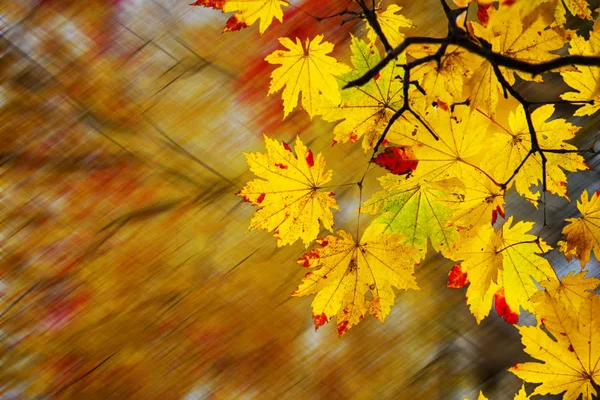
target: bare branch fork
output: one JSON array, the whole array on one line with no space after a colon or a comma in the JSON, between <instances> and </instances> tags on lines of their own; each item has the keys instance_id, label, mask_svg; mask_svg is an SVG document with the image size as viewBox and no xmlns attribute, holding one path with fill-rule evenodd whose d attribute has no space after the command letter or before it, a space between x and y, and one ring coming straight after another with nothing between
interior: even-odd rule
<instances>
[{"instance_id":1,"label":"bare branch fork","mask_svg":"<svg viewBox=\"0 0 600 400\"><path fill-rule=\"evenodd\" d=\"M593 104L593 101L565 101L533 102L526 99L508 82L501 72L500 67L505 67L513 70L532 74L534 76L569 65L588 66L600 66L600 56L590 56L572 55L558 58L545 62L535 64L509 57L493 51L490 44L483 39L470 36L467 31L457 27L456 20L459 15L467 11L468 7L455 9L451 9L445 0L440 0L443 9L448 21L448 32L445 38L419 37L409 37L396 47L392 49L378 22L374 3L370 9L364 0L353 0L362 8L364 17L380 39L386 51L386 56L376 65L359 78L348 83L344 88L363 86L380 73L388 64L394 60L412 45L419 44L441 45L435 54L420 58L399 66L404 67L403 86L403 106L393 114L376 144L373 153L373 158L392 126L405 112L411 113L438 141L438 137L433 131L411 107L409 101L409 89L411 84L415 84L410 75L413 68L435 60L440 65L449 45L454 45L460 47L485 59L492 65L495 75L503 89L505 98L510 94L514 98L523 106L530 135L531 148L527 154L509 178L504 182L492 182L504 190L516 176L529 158L536 153L540 155L542 166L542 176L543 191L547 191L547 178L546 170L547 158L545 153L563 154L577 152L594 152L593 149L577 151L562 149L544 149L540 147L532 119L532 108L541 104ZM468 101L457 103L452 106L463 104L468 105ZM416 84L418 90L424 92L420 86Z\"/></svg>"}]
</instances>

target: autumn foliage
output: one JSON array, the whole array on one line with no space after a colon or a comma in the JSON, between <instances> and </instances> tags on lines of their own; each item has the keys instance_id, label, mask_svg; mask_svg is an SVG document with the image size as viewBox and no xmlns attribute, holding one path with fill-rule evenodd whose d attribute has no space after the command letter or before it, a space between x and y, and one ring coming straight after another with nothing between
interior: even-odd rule
<instances>
[{"instance_id":1,"label":"autumn foliage","mask_svg":"<svg viewBox=\"0 0 600 400\"><path fill-rule=\"evenodd\" d=\"M594 349L600 342L598 280L581 273L559 277L545 255L552 249L534 230L534 223L506 215L507 192L512 189L536 207L546 208L547 193L568 199L568 174L589 169L582 156L595 151L570 144L582 125L581 120L568 121L556 108L564 103L573 107L575 117L595 114L600 104L598 96L600 24L590 29L572 29L573 19L594 20L595 15L584 1L440 1L440 12L445 13L449 34L442 38L408 36L413 23L398 5L381 6L357 0L335 14L313 16L316 20L344 18L363 21L366 32L350 32L350 62L332 57L333 45L323 36L278 38L282 48L264 58L273 66L268 95L280 93L284 109L283 120L300 107L312 121L316 117L335 123L331 136L332 144L351 146L358 142L370 158L363 167L367 170L356 184L358 217L356 237L344 230L334 231L335 210L340 208L329 184L336 165L325 166L325 155L312 153L298 137L294 148L265 137L267 153L246 153L250 169L257 177L237 193L258 208L248 229L273 232L278 247L301 241L312 249L297 261L309 271L292 296L313 296L312 313L316 329L334 319L340 336L370 314L383 322L391 311L397 297L393 289L418 290L413 272L431 249L458 264L449 272L448 288L466 288L466 304L479 324L494 309L507 323L517 325L526 351L539 361L515 365L509 370L527 382L541 383L531 395L564 394L564 399L593 398L600 380L600 354ZM597 256L600 248L600 195L584 192L577 206L582 216L568 219L559 248L568 259L576 257L585 269L593 250ZM260 33L288 2L255 1L245 3L248 15L261 18ZM559 78L567 85L559 99L532 97L523 88ZM363 185L373 185L368 173L378 166L389 172L378 179L382 189L363 201ZM535 314L538 326L520 325L523 312ZM360 222L362 213L374 216L361 234ZM242 2L223 1L225 9ZM529 398L524 388L514 398ZM323 228L333 233L321 236Z\"/></svg>"},{"instance_id":2,"label":"autumn foliage","mask_svg":"<svg viewBox=\"0 0 600 400\"><path fill-rule=\"evenodd\" d=\"M572 400L597 398L600 379L600 305L597 259L600 255L600 192L597 182L574 196L573 178L590 173L599 148L589 141L600 107L600 11L584 0L437 0L431 24L445 25L441 36L416 36L418 2L349 0L188 0L171 9L158 2L41 0L0 4L0 394L0 398L88 399L277 398L380 398L394 377L409 389L389 397L435 398L429 382L439 356L430 351L432 313L420 317L421 334L391 334L389 321L399 315L408 321L417 295L436 284L418 276L430 259L446 260L437 289L460 297L459 310L430 297L424 307L441 307L450 320L461 310L479 330L492 320L521 338L522 358L505 372L522 387L513 397L519 400L553 395ZM545 227L553 199L571 203L573 211L552 236ZM361 155L349 175L332 153L348 155L353 150ZM373 337L384 352L363 351L361 334L382 328ZM339 344L326 358L318 344L328 334ZM405 375L405 357L421 360L420 374ZM463 376L463 370L437 372L442 394L452 375ZM183 17L200 28L192 33L176 30ZM577 271L559 272L556 258L572 261ZM541 218L517 213L516 203L538 210ZM290 363L293 342L305 345L297 363ZM232 223L234 209L242 213L247 232ZM159 21L167 26L161 35L147 27ZM400 343L404 354L389 353L386 347ZM142 6L152 3L158 8L141 16ZM230 134L238 123L249 136ZM257 43L236 48L237 38ZM245 143L259 136L261 147ZM287 130L293 120L301 129ZM284 130L288 139L274 138ZM238 159L240 169L228 169Z\"/></svg>"}]
</instances>

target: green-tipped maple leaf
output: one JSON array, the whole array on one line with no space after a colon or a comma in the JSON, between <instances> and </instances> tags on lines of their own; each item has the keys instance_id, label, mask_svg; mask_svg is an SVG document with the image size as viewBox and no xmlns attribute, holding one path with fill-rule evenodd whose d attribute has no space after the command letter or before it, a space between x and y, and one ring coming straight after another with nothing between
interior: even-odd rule
<instances>
[{"instance_id":1,"label":"green-tipped maple leaf","mask_svg":"<svg viewBox=\"0 0 600 400\"><path fill-rule=\"evenodd\" d=\"M362 146L365 151L372 149L378 140L394 112L401 107L403 102L402 83L397 77L403 70L396 66L397 62L389 64L373 79L364 85L341 90L341 103L323 109L323 119L330 121L344 120L337 124L334 130L334 141L344 143L354 143L362 137ZM352 62L356 70L343 75L338 78L341 88L351 81L360 77L380 62L381 58L379 51L376 46L367 44L362 40L352 36L351 50L352 54ZM400 56L401 61L405 56Z\"/></svg>"},{"instance_id":2,"label":"green-tipped maple leaf","mask_svg":"<svg viewBox=\"0 0 600 400\"><path fill-rule=\"evenodd\" d=\"M446 194L433 185L425 183L414 183L401 176L389 174L379 179L383 189L375 194L361 206L361 212L372 214L382 214L375 219L374 223L383 225L386 232L399 233L403 235L403 243L415 248L419 259L424 258L427 250L427 241L430 240L434 249L445 254L449 249L457 237L456 228L447 223L454 211L440 201Z\"/></svg>"}]
</instances>

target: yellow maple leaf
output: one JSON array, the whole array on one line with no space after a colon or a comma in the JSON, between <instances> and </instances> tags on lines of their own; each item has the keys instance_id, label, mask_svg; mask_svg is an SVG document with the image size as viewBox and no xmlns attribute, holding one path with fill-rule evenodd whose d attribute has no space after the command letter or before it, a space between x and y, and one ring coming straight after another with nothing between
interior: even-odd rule
<instances>
[{"instance_id":1,"label":"yellow maple leaf","mask_svg":"<svg viewBox=\"0 0 600 400\"><path fill-rule=\"evenodd\" d=\"M353 143L363 136L362 148L367 151L373 148L395 111L403 105L402 82L396 77L403 71L393 63L389 63L375 78L364 85L347 89L341 90L341 103L332 107L325 107L323 111L323 118L327 121L343 121L337 124L334 130L334 141L345 143L349 142ZM339 79L341 86L361 76L373 67L378 64L381 59L379 51L374 45L369 45L356 37L352 36L352 62L356 70L343 75ZM402 62L405 56L400 56L398 62Z\"/></svg>"},{"instance_id":2,"label":"yellow maple leaf","mask_svg":"<svg viewBox=\"0 0 600 400\"><path fill-rule=\"evenodd\" d=\"M332 171L325 171L325 161L320 153L314 157L312 151L305 146L299 138L295 139L295 157L288 144L278 142L265 136L267 153L245 153L251 171L260 178L250 182L237 194L259 208L251 220L249 230L261 230L274 231L278 246L294 243L297 239L302 239L306 247L318 236L321 222L328 231L333 229L333 216L330 209L340 209L329 190L321 191L321 186L331 180Z\"/></svg>"},{"instance_id":3,"label":"yellow maple leaf","mask_svg":"<svg viewBox=\"0 0 600 400\"><path fill-rule=\"evenodd\" d=\"M540 383L531 395L563 394L562 399L577 400L582 396L583 400L592 400L596 393L594 385L600 383L600 299L596 293L586 293L579 313L573 314L568 311L569 304L564 303L565 298L557 299L545 291L539 293L532 299L535 303L535 314L538 319L538 325L518 327L526 353L541 362L518 363L508 370L527 382Z\"/></svg>"},{"instance_id":4,"label":"yellow maple leaf","mask_svg":"<svg viewBox=\"0 0 600 400\"><path fill-rule=\"evenodd\" d=\"M515 323L522 307L526 310L532 310L532 305L529 300L538 290L532 278L538 281L555 280L555 274L548 261L538 254L552 250L543 240L527 233L533 226L533 222L519 222L513 225L513 219L511 216L497 232L491 225L480 226L476 229L462 230L460 238L456 243L456 250L449 256L456 261L464 260L461 264L461 269L465 272L470 283L466 293L472 314L476 317L478 323L489 314L492 303L492 297L496 296L496 309L509 322ZM507 309L499 309L499 298L504 301Z\"/></svg>"},{"instance_id":5,"label":"yellow maple leaf","mask_svg":"<svg viewBox=\"0 0 600 400\"><path fill-rule=\"evenodd\" d=\"M336 236L330 235L318 240L319 247L306 254L297 261L302 265L313 269L306 274L302 283L292 295L297 297L316 294L312 304L314 322L316 329L335 316L339 336L343 335L348 329L362 320L366 314L371 314L383 322L390 312L395 300L395 294L392 287L400 289L418 289L414 275L413 249L402 244L401 235L383 232L384 227L372 225L365 230L359 244L354 240L350 234L342 230L338 231Z\"/></svg>"},{"instance_id":6,"label":"yellow maple leaf","mask_svg":"<svg viewBox=\"0 0 600 400\"><path fill-rule=\"evenodd\" d=\"M546 29L548 24L541 18L537 18L533 23L526 25L520 21L515 21L514 13L507 12L498 14L496 18L491 18L487 26L476 23L471 24L474 34L490 43L493 51L511 58L535 64L558 57L550 52L559 49L564 46L564 40L555 29ZM472 83L471 106L479 108L491 115L495 114L498 103L498 93L503 89L494 72L492 64L486 60L482 60L480 67L476 70L472 77ZM512 86L515 82L515 73L523 79L534 79L531 75L501 67L500 70L507 82ZM541 81L537 76L536 80Z\"/></svg>"},{"instance_id":7,"label":"yellow maple leaf","mask_svg":"<svg viewBox=\"0 0 600 400\"><path fill-rule=\"evenodd\" d=\"M307 112L311 118L320 113L319 108L326 104L338 105L341 100L339 87L335 77L350 71L350 67L327 55L333 50L334 45L329 42L322 42L324 35L318 35L312 41L307 38L304 47L298 37L295 42L287 38L279 38L279 42L288 50L277 50L264 59L271 64L278 64L282 65L271 73L271 82L268 94L272 94L284 88L282 94L284 109L284 118L297 106L299 93L302 93L302 106Z\"/></svg>"},{"instance_id":8,"label":"yellow maple leaf","mask_svg":"<svg viewBox=\"0 0 600 400\"><path fill-rule=\"evenodd\" d=\"M404 35L399 30L403 28L410 28L414 26L411 20L400 14L398 14L402 9L402 7L395 4L390 4L385 11L376 11L376 15L383 33L391 46L394 47L398 46L404 39ZM368 29L367 37L370 43L373 44L379 39L377 34L370 24L367 24L367 31Z\"/></svg>"},{"instance_id":9,"label":"yellow maple leaf","mask_svg":"<svg viewBox=\"0 0 600 400\"><path fill-rule=\"evenodd\" d=\"M521 388L515 395L513 399L514 400L526 400L530 399L530 396L528 396L525 390L525 389L523 384ZM478 400L489 400L483 393L481 390L477 399ZM469 399L464 399L467 400Z\"/></svg>"},{"instance_id":10,"label":"yellow maple leaf","mask_svg":"<svg viewBox=\"0 0 600 400\"><path fill-rule=\"evenodd\" d=\"M486 132L490 121L477 112L473 112L469 107L457 107L453 112L440 108L425 108L419 113L426 124L434 131L438 138L437 140L429 132L422 130L415 135L405 130L399 131L394 124L388 135L388 140L395 144L410 147L419 163L417 168L412 174L414 178L430 182L454 178L458 178L468 181L469 175L475 171L480 170L477 166L484 151L488 151L490 136Z\"/></svg>"},{"instance_id":11,"label":"yellow maple leaf","mask_svg":"<svg viewBox=\"0 0 600 400\"><path fill-rule=\"evenodd\" d=\"M462 227L475 227L486 224L494 224L499 214L504 218L504 198L505 190L495 184L484 174L478 171L473 171L469 176L469 180L464 180L453 178L435 183L448 195L438 199L454 211L449 221L450 224Z\"/></svg>"},{"instance_id":12,"label":"yellow maple leaf","mask_svg":"<svg viewBox=\"0 0 600 400\"><path fill-rule=\"evenodd\" d=\"M591 66L577 66L575 71L562 71L561 74L566 84L578 91L562 93L561 98L570 101L591 101L577 109L574 115L579 116L591 115L600 109L600 68ZM582 37L578 35L574 35L571 39L569 53L572 55L581 55L596 56L600 51L600 31L594 30L590 35L590 40L586 40Z\"/></svg>"},{"instance_id":13,"label":"yellow maple leaf","mask_svg":"<svg viewBox=\"0 0 600 400\"><path fill-rule=\"evenodd\" d=\"M456 103L461 101L465 84L474 72L474 66L477 66L479 61L475 55L460 47L453 45L449 45L445 53L441 58L440 62L433 61L417 66L411 70L411 79L417 80L429 98L440 100L448 104ZM434 45L426 44L424 45L412 45L407 53L416 58L421 58L434 55L441 45Z\"/></svg>"},{"instance_id":14,"label":"yellow maple leaf","mask_svg":"<svg viewBox=\"0 0 600 400\"><path fill-rule=\"evenodd\" d=\"M590 196L587 191L583 191L580 201L577 202L577 208L581 214L581 218L568 218L566 221L570 223L562 229L565 240L558 243L560 249L569 261L575 256L578 258L583 268L590 259L592 249L597 258L600 257L600 190Z\"/></svg>"},{"instance_id":15,"label":"yellow maple leaf","mask_svg":"<svg viewBox=\"0 0 600 400\"><path fill-rule=\"evenodd\" d=\"M495 166L489 173L498 181L504 182L510 178L531 149L531 138L523 107L519 105L516 111L510 113L509 120L510 131L498 124L498 130L494 135L493 146L488 153L488 159L481 164ZM549 104L538 108L531 115L540 148L545 149L560 149L570 151L577 150L576 146L564 142L573 138L580 127L575 126L563 119L558 118L550 120L555 110L554 105ZM567 198L567 178L564 171L570 172L588 169L582 156L576 153L568 153L564 154L547 152L545 155L547 159L546 170L547 190L551 193ZM539 152L531 155L508 186L515 185L518 192L537 206L537 200L540 195L539 191L533 192L531 187L543 180L542 162Z\"/></svg>"},{"instance_id":16,"label":"yellow maple leaf","mask_svg":"<svg viewBox=\"0 0 600 400\"><path fill-rule=\"evenodd\" d=\"M586 277L587 271L583 271L576 274L572 271L558 280L552 280L540 282L540 285L544 287L546 292L553 298L565 305L568 311L573 315L579 312L586 299L589 292L595 290L600 284L600 279L593 277Z\"/></svg>"},{"instance_id":17,"label":"yellow maple leaf","mask_svg":"<svg viewBox=\"0 0 600 400\"><path fill-rule=\"evenodd\" d=\"M571 14L580 18L588 20L592 20L592 14L588 0L557 0L556 3L556 13L558 17L557 20L562 21L563 25L566 21L566 10L568 10Z\"/></svg>"},{"instance_id":18,"label":"yellow maple leaf","mask_svg":"<svg viewBox=\"0 0 600 400\"><path fill-rule=\"evenodd\" d=\"M261 36L276 18L281 23L283 19L283 12L282 7L290 6L288 2L283 0L198 0L191 5L209 7L220 9L224 12L235 12L235 14L229 18L223 30L225 32L236 31L252 25L260 18L259 32Z\"/></svg>"}]
</instances>

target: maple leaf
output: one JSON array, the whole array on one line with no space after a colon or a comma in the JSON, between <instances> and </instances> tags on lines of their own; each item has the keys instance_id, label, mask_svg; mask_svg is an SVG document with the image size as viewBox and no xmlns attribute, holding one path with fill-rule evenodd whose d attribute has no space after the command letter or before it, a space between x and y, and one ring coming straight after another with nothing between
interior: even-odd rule
<instances>
[{"instance_id":1,"label":"maple leaf","mask_svg":"<svg viewBox=\"0 0 600 400\"><path fill-rule=\"evenodd\" d=\"M402 87L402 82L396 78L402 70L396 66L396 63L390 63L372 80L362 86L341 90L341 103L329 108L325 108L323 112L323 119L330 122L342 120L334 129L334 140L341 143L356 142L359 138L364 137L362 145L365 152L373 148L391 117L403 104ZM352 53L352 63L356 70L343 75L338 78L340 87L361 76L380 62L381 58L379 51L374 45L369 45L362 40L352 35L351 49ZM405 57L401 56L398 62L402 62Z\"/></svg>"},{"instance_id":2,"label":"maple leaf","mask_svg":"<svg viewBox=\"0 0 600 400\"><path fill-rule=\"evenodd\" d=\"M449 220L450 224L462 227L476 227L485 224L494 224L499 215L504 219L504 198L505 190L501 188L493 182L485 174L478 171L470 173L468 181L454 178L436 182L437 186L447 194L438 200L442 202L452 209L455 210Z\"/></svg>"},{"instance_id":3,"label":"maple leaf","mask_svg":"<svg viewBox=\"0 0 600 400\"><path fill-rule=\"evenodd\" d=\"M456 250L449 256L456 261L462 260L461 269L466 274L470 283L466 295L469 306L478 323L489 314L493 297L496 297L496 308L499 314L510 320L519 315L520 306L527 310L533 310L529 299L539 290L531 278L539 282L555 279L555 275L548 261L539 255L552 249L543 240L527 233L533 226L533 222L519 222L513 225L513 217L510 217L497 232L491 225L484 225L474 229L461 230L459 239L456 243Z\"/></svg>"},{"instance_id":4,"label":"maple leaf","mask_svg":"<svg viewBox=\"0 0 600 400\"><path fill-rule=\"evenodd\" d=\"M577 66L575 71L560 71L565 82L578 92L568 92L561 94L561 98L570 101L590 101L575 111L575 116L584 116L593 114L600 109L600 87L598 83L600 80L600 68L591 66ZM586 40L582 37L578 35L574 35L571 39L569 53L573 55L597 55L600 51L600 31L595 30L590 33L590 40Z\"/></svg>"},{"instance_id":5,"label":"maple leaf","mask_svg":"<svg viewBox=\"0 0 600 400\"><path fill-rule=\"evenodd\" d=\"M449 45L445 53L441 58L439 64L435 61L431 61L413 68L411 72L411 78L417 80L429 98L440 100L448 104L458 102L462 99L463 91L465 84L474 71L473 67L478 65L478 60L476 56L462 48L454 45ZM422 58L434 55L438 50L440 45L423 44L411 46L408 53L415 58Z\"/></svg>"},{"instance_id":6,"label":"maple leaf","mask_svg":"<svg viewBox=\"0 0 600 400\"><path fill-rule=\"evenodd\" d=\"M540 285L544 287L548 295L565 305L565 308L573 315L579 312L585 301L590 291L595 291L600 284L600 279L593 277L586 277L587 271L582 271L576 274L572 271L558 280L541 281Z\"/></svg>"},{"instance_id":7,"label":"maple leaf","mask_svg":"<svg viewBox=\"0 0 600 400\"><path fill-rule=\"evenodd\" d=\"M527 155L531 148L531 138L523 107L519 105L516 111L510 113L509 120L510 131L497 123L499 130L494 133L493 147L482 165L495 165L492 174L500 182L506 181L513 173ZM537 108L531 115L540 148L547 149L578 150L575 146L564 142L574 137L579 128L560 118L550 120L555 110L554 105L549 104ZM588 169L582 156L575 153L546 153L547 162L546 167L547 190L551 193L567 198L567 178L563 170L571 172ZM537 200L540 195L540 191L532 192L531 188L543 179L541 156L536 153L531 155L508 186L515 185L518 192L537 206Z\"/></svg>"},{"instance_id":8,"label":"maple leaf","mask_svg":"<svg viewBox=\"0 0 600 400\"><path fill-rule=\"evenodd\" d=\"M390 4L385 11L376 11L376 16L381 28L382 32L392 47L398 46L404 39L404 35L399 30L403 28L410 28L414 26L411 20L400 14L398 14L402 9L402 7L395 4ZM367 24L367 31L368 29L367 37L371 46L379 39L377 34L370 24ZM377 7L381 4L381 0Z\"/></svg>"},{"instance_id":9,"label":"maple leaf","mask_svg":"<svg viewBox=\"0 0 600 400\"><path fill-rule=\"evenodd\" d=\"M305 146L299 138L295 139L295 157L290 147L286 144L264 136L267 153L245 153L251 171L260 178L249 182L238 194L251 204L259 207L250 223L249 230L260 230L275 231L278 247L293 243L298 239L302 239L306 247L317 237L320 229L320 222L328 231L333 229L333 216L330 209L339 209L332 192L319 190L323 184L331 181L332 171L325 171L325 161L320 153L314 158L312 151Z\"/></svg>"},{"instance_id":10,"label":"maple leaf","mask_svg":"<svg viewBox=\"0 0 600 400\"><path fill-rule=\"evenodd\" d=\"M526 392L523 384L521 388L515 395L513 399L514 400L526 400L530 399L530 397ZM481 390L477 399L478 400L489 400L483 393Z\"/></svg>"},{"instance_id":11,"label":"maple leaf","mask_svg":"<svg viewBox=\"0 0 600 400\"><path fill-rule=\"evenodd\" d=\"M448 220L454 211L437 200L446 194L434 186L426 183L414 183L401 176L389 174L378 179L384 189L375 194L361 206L361 212L372 214L382 214L375 219L374 223L383 225L387 231L394 233L400 233L404 236L403 243L415 247L420 260L425 256L427 249L427 240L430 239L434 249L445 254L453 243L457 236L456 229L448 224Z\"/></svg>"},{"instance_id":12,"label":"maple leaf","mask_svg":"<svg viewBox=\"0 0 600 400\"><path fill-rule=\"evenodd\" d=\"M283 21L283 12L282 7L289 6L289 2L282 0L198 0L190 5L209 7L222 10L223 13L234 12L236 13L228 19L224 28L223 32L237 31L252 25L260 18L259 32L261 36L272 23L274 18L281 22Z\"/></svg>"},{"instance_id":13,"label":"maple leaf","mask_svg":"<svg viewBox=\"0 0 600 400\"><path fill-rule=\"evenodd\" d=\"M466 181L470 180L470 175L481 169L477 167L485 150L490 151L489 137L486 133L489 121L477 112L473 112L467 107L459 107L452 112L440 108L427 110L420 113L427 124L436 134L438 139L434 138L430 133L421 131L416 135L411 132L397 129L395 124L391 129L388 135L388 140L392 143L406 147L410 147L419 163L418 167L412 174L416 180L432 182L453 178L458 178Z\"/></svg>"},{"instance_id":14,"label":"maple leaf","mask_svg":"<svg viewBox=\"0 0 600 400\"><path fill-rule=\"evenodd\" d=\"M335 77L351 70L348 66L327 55L333 50L334 45L328 41L322 42L324 35L318 35L312 40L306 39L304 47L298 37L295 43L288 38L279 38L279 41L288 51L278 50L267 56L265 60L271 64L281 64L271 74L271 82L268 94L272 94L284 88L282 94L284 109L284 119L296 107L299 94L302 93L302 106L307 112L311 118L319 113L319 109L324 103L336 105L341 101L340 92Z\"/></svg>"},{"instance_id":15,"label":"maple leaf","mask_svg":"<svg viewBox=\"0 0 600 400\"><path fill-rule=\"evenodd\" d=\"M566 10L568 10L571 14L580 18L588 20L592 20L592 13L589 4L588 0L560 0L555 2L557 8L556 13L559 17L558 19L564 24L566 21Z\"/></svg>"},{"instance_id":16,"label":"maple leaf","mask_svg":"<svg viewBox=\"0 0 600 400\"><path fill-rule=\"evenodd\" d=\"M581 397L585 400L590 400L595 397L596 391L594 385L600 383L600 316L600 298L594 293L579 293L584 296L580 311L574 315L568 312L569 304L564 303L565 297L558 299L551 296L547 290L539 293L531 300L535 302L535 314L539 322L537 326L526 326L518 327L526 353L541 362L518 363L508 370L527 382L540 383L531 395L559 394L564 392L562 398L573 400Z\"/></svg>"},{"instance_id":17,"label":"maple leaf","mask_svg":"<svg viewBox=\"0 0 600 400\"><path fill-rule=\"evenodd\" d=\"M580 261L582 269L590 259L592 249L597 258L600 257L600 191L597 191L590 197L587 191L583 191L580 199L577 203L577 208L581 214L581 218L569 218L565 220L570 224L563 228L562 232L566 239L558 243L560 250L566 257L570 261L574 255Z\"/></svg>"},{"instance_id":18,"label":"maple leaf","mask_svg":"<svg viewBox=\"0 0 600 400\"><path fill-rule=\"evenodd\" d=\"M350 234L342 230L336 232L337 236L330 235L318 240L319 247L306 254L298 260L299 264L313 269L304 276L302 283L292 295L297 297L316 294L312 304L315 327L319 327L335 316L339 336L343 335L348 329L362 320L367 313L383 322L389 314L395 301L395 294L392 287L400 289L418 289L414 275L413 249L403 244L401 235L384 232L384 226L371 225L365 231L359 243L354 240Z\"/></svg>"},{"instance_id":19,"label":"maple leaf","mask_svg":"<svg viewBox=\"0 0 600 400\"><path fill-rule=\"evenodd\" d=\"M520 22L515 24L515 17L514 13L505 12L492 19L485 27L477 23L470 23L476 37L483 39L489 43L493 51L511 58L531 63L538 63L556 58L556 55L549 52L559 49L564 46L564 41L555 29L546 29L547 25L540 16L532 23L528 25ZM472 83L471 105L480 109L492 116L496 113L498 102L498 95L502 87L495 74L493 64L484 59L480 66L471 77ZM515 82L515 74L526 80L532 79L531 75L501 67L500 70L507 82L512 86Z\"/></svg>"}]
</instances>

